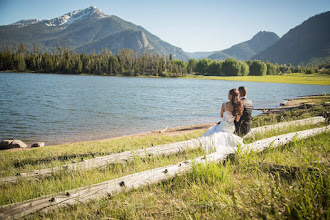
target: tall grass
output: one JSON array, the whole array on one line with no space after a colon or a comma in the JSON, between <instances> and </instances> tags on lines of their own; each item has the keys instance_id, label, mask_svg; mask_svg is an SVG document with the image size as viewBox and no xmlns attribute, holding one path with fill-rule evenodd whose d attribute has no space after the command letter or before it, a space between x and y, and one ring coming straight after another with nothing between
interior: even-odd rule
<instances>
[{"instance_id":1,"label":"tall grass","mask_svg":"<svg viewBox=\"0 0 330 220\"><path fill-rule=\"evenodd\" d=\"M322 112L326 111L329 112L330 110L330 106L326 106L322 105L326 101L330 102L329 98L328 98L324 100L319 100L319 101L321 105L318 105L308 109L298 109L298 108L283 112L284 113L277 114L261 115L256 117L252 117L251 123L251 127L256 127L283 122L297 120L307 118L314 117L322 115Z\"/></svg>"},{"instance_id":2,"label":"tall grass","mask_svg":"<svg viewBox=\"0 0 330 220\"><path fill-rule=\"evenodd\" d=\"M299 131L316 128L319 127L323 127L327 125L327 123L323 122L324 123L312 124L301 125L297 124L292 124L284 127L271 129L268 130L263 132L259 132L250 137L244 138L244 143L251 143L258 140L265 139L270 137Z\"/></svg>"},{"instance_id":3,"label":"tall grass","mask_svg":"<svg viewBox=\"0 0 330 220\"><path fill-rule=\"evenodd\" d=\"M223 164L211 163L207 165L195 165L191 171L185 174L163 182L127 192L121 193L117 196L74 206L55 210L48 213L38 213L30 217L44 219L48 218L65 219L174 219L287 219L329 219L329 201L330 195L329 180L329 132L302 141L298 141L282 147L270 149L260 153L238 154L231 160ZM265 162L283 164L289 167L298 167L294 176L287 172L271 172L268 167L261 166ZM315 171L308 170L312 166Z\"/></svg>"},{"instance_id":4,"label":"tall grass","mask_svg":"<svg viewBox=\"0 0 330 220\"><path fill-rule=\"evenodd\" d=\"M37 197L43 195L62 192L68 190L101 182L116 178L133 173L166 165L184 160L187 158L192 158L203 155L206 153L199 149L195 150L189 150L181 154L171 155L163 157L142 158L136 157L134 161L127 164L118 164L109 166L104 169L96 169L88 171L83 170L79 171L57 172L48 177L40 177L38 181L23 179L15 184L10 184L0 185L0 205L21 201ZM245 143L249 143L272 136L282 134L323 126L325 124L321 124L317 125L293 125L277 130L271 130L261 134L259 133L252 137L244 140Z\"/></svg>"},{"instance_id":5,"label":"tall grass","mask_svg":"<svg viewBox=\"0 0 330 220\"><path fill-rule=\"evenodd\" d=\"M298 141L282 147L267 150L260 153L236 154L232 160L227 161L225 165L212 163L205 166L197 165L188 173L163 182L120 194L112 199L104 199L57 210L47 213L38 213L30 218L83 219L92 219L109 218L134 219L156 218L165 219L173 218L184 219L204 218L208 219L249 218L323 218L329 217L329 212L327 208L329 204L329 132L303 141ZM18 172L23 172L70 163L72 159L83 157L87 159L92 157L136 149L195 138L200 136L205 130L201 129L181 135L153 134L119 138L103 141L85 142L19 151L12 151L0 152L0 176L6 176L13 175ZM161 156L144 159L137 156L133 162L113 165L100 169L60 172L34 180L23 179L14 184L0 184L0 205L3 205L64 191L105 181L137 172L167 165L206 154L201 149L195 149L169 156ZM296 110L276 115L253 117L252 127L314 116L329 108L320 106L305 110ZM317 125L293 125L285 128L262 133L245 140L246 143L276 135L323 126L325 123ZM293 176L290 171L274 172L270 170L268 164L277 164L296 168ZM309 167L313 168L311 173Z\"/></svg>"},{"instance_id":6,"label":"tall grass","mask_svg":"<svg viewBox=\"0 0 330 220\"><path fill-rule=\"evenodd\" d=\"M37 179L22 179L15 183L4 183L0 185L0 205L3 205L13 203L46 195L62 192L80 187L87 186L106 181L134 173L168 165L185 160L194 158L206 154L202 149L194 149L178 153L173 155L152 157L145 158L135 157L133 161L125 163L109 165L109 166L97 169L90 170L64 171L53 173L52 175L45 177L41 177Z\"/></svg>"},{"instance_id":7,"label":"tall grass","mask_svg":"<svg viewBox=\"0 0 330 220\"><path fill-rule=\"evenodd\" d=\"M205 129L198 129L185 133L185 135L173 135L165 133L154 133L129 137L125 137L96 141L82 142L39 148L17 151L0 151L0 177L15 175L17 173L28 172L41 169L54 167L70 163L74 160L80 160L81 158L88 159L98 156L102 156L120 152L133 150L147 147L187 140L199 137L205 132ZM262 115L256 117L252 117L251 127L255 127L272 124L280 122L306 118L320 115L324 111L330 111L330 106L320 105L309 109L297 109L279 114ZM328 98L323 99L320 98L320 104L325 104L323 103L330 100ZM281 134L271 132L270 134L272 135Z\"/></svg>"},{"instance_id":8,"label":"tall grass","mask_svg":"<svg viewBox=\"0 0 330 220\"><path fill-rule=\"evenodd\" d=\"M151 134L118 138L106 140L75 143L24 150L18 151L0 151L0 175L1 177L14 175L21 172L28 172L41 169L55 167L61 165L71 163L73 159L74 161L81 160L81 157L88 159L98 156L103 156L121 152L144 148L164 144L187 140L198 137L205 131L200 129L181 135Z\"/></svg>"}]
</instances>

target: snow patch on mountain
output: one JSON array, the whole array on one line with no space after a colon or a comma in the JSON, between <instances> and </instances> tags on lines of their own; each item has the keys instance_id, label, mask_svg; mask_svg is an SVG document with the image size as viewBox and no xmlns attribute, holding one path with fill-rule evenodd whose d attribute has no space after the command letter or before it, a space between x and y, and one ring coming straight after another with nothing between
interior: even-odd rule
<instances>
[{"instance_id":1,"label":"snow patch on mountain","mask_svg":"<svg viewBox=\"0 0 330 220\"><path fill-rule=\"evenodd\" d=\"M15 25L19 27L23 27L34 24L41 22L43 20L35 19L24 19L22 20L21 20L11 24L11 25Z\"/></svg>"},{"instance_id":2,"label":"snow patch on mountain","mask_svg":"<svg viewBox=\"0 0 330 220\"><path fill-rule=\"evenodd\" d=\"M97 19L100 18L107 17L109 16L105 14L100 10L94 6L92 6L83 10L78 10L70 12L62 16L46 21L45 24L48 26L59 26L71 24L75 22L75 21L82 20L91 16L93 16Z\"/></svg>"},{"instance_id":3,"label":"snow patch on mountain","mask_svg":"<svg viewBox=\"0 0 330 220\"><path fill-rule=\"evenodd\" d=\"M12 25L16 25L18 28L23 27L42 22L46 24L44 25L51 26L57 26L68 25L74 23L75 21L82 20L91 16L96 19L104 18L105 17L109 17L109 16L105 14L99 9L94 6L90 6L90 7L85 9L73 11L66 14L62 16L48 20L32 19L24 19L11 24Z\"/></svg>"}]
</instances>

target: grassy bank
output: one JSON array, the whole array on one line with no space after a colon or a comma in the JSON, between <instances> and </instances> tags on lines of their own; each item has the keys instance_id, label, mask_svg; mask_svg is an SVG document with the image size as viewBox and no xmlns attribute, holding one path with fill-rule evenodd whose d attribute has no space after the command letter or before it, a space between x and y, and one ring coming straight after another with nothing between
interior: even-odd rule
<instances>
[{"instance_id":1,"label":"grassy bank","mask_svg":"<svg viewBox=\"0 0 330 220\"><path fill-rule=\"evenodd\" d=\"M57 209L48 213L37 213L30 218L46 219L50 218L63 219L100 219L104 218L125 219L242 219L248 218L259 219L329 219L329 200L330 196L329 177L329 133L325 133L315 137L300 141L278 148L270 149L260 153L238 154L224 165L213 163L206 166L199 165L194 167L192 171L159 184L152 185L127 192L122 193L114 197L72 206L68 208ZM275 172L272 168L272 164L284 165L284 169Z\"/></svg>"},{"instance_id":2,"label":"grassy bank","mask_svg":"<svg viewBox=\"0 0 330 220\"><path fill-rule=\"evenodd\" d=\"M185 135L172 135L157 133L127 137L116 138L107 140L94 141L73 143L39 148L30 149L19 151L4 151L0 152L0 176L10 176L20 172L25 172L57 166L70 163L73 161L79 161L81 158L88 159L98 156L110 155L110 154L144 148L164 144L187 140L200 136L205 131L201 129L199 130L195 130Z\"/></svg>"},{"instance_id":3,"label":"grassy bank","mask_svg":"<svg viewBox=\"0 0 330 220\"><path fill-rule=\"evenodd\" d=\"M41 177L37 180L22 179L18 183L14 184L9 183L0 185L0 205L17 202L39 197L43 195L46 195L63 192L68 190L99 183L131 174L155 168L173 164L182 161L204 155L204 151L200 149L194 149L178 153L174 155L143 158L135 157L134 161L130 161L126 163L115 164L100 168L87 171L86 170L74 171L68 171L58 172L46 177Z\"/></svg>"},{"instance_id":4,"label":"grassy bank","mask_svg":"<svg viewBox=\"0 0 330 220\"><path fill-rule=\"evenodd\" d=\"M133 173L142 171L171 164L200 156L205 155L204 151L200 149L194 149L172 155L147 158L142 158L136 157L134 161L122 164L109 165L109 166L97 169L86 171L72 171L58 172L46 177L42 177L37 180L22 179L16 184L6 184L0 185L0 205L22 201L29 199L35 198L42 195L47 195L57 193L76 188L106 181ZM274 130L261 134L257 134L251 138L246 139L244 143L250 143L254 141L277 135L324 126L324 123L316 125L305 125L301 126L293 125L276 131ZM10 167L11 163L6 165ZM13 166L12 169L16 169Z\"/></svg>"},{"instance_id":5,"label":"grassy bank","mask_svg":"<svg viewBox=\"0 0 330 220\"><path fill-rule=\"evenodd\" d=\"M192 171L161 183L122 193L115 197L72 206L68 208L57 209L48 213L37 213L30 217L34 219L52 218L59 219L98 219L105 218L136 219L154 218L165 219L196 219L200 218L213 219L261 218L269 219L278 218L329 218L330 212L325 208L329 206L330 191L329 186L329 132L301 141L296 141L288 145L258 153L241 154L237 153L233 159L224 165L213 163L206 166L195 166ZM0 177L9 176L20 172L24 172L71 163L74 160L86 159L98 156L185 140L199 137L206 129L193 129L183 133L177 132L151 133L99 141L83 142L18 151L14 150L0 152ZM109 180L133 173L171 164L188 159L195 158L205 154L204 150L196 149L178 153L174 155L153 157L144 159L137 157L131 162L113 165L87 171L70 171L54 173L50 176L37 179L23 179L14 184L0 183L0 206L42 196L60 192ZM251 126L254 127L316 116L320 115L324 111L330 111L330 107L322 105L328 100L318 99L317 103L321 105L306 109L296 109L278 114L272 114L253 117ZM282 129L269 131L244 140L248 143L272 136L323 126L324 124L314 125L293 125ZM283 171L271 169L275 165L285 166Z\"/></svg>"},{"instance_id":6,"label":"grassy bank","mask_svg":"<svg viewBox=\"0 0 330 220\"><path fill-rule=\"evenodd\" d=\"M14 175L23 172L29 172L40 169L48 168L70 163L81 160L81 158L88 159L98 156L110 155L110 154L144 148L164 144L187 140L199 137L207 130L205 129L193 129L181 134L180 132L173 134L169 132L159 133L150 133L127 137L123 137L106 140L82 142L30 149L18 151L14 150L0 152L0 175L1 177ZM306 110L304 109L296 109L278 114L263 115L252 118L252 127L256 127L285 121L289 121L317 116L321 114L324 111L330 111L330 106L325 107L321 105ZM315 127L314 125L308 125L306 126L292 126L280 131L273 131L262 134L258 134L253 138L248 138L245 142L249 142L268 137Z\"/></svg>"},{"instance_id":7,"label":"grassy bank","mask_svg":"<svg viewBox=\"0 0 330 220\"><path fill-rule=\"evenodd\" d=\"M255 76L212 76L192 75L188 75L182 78L204 79L217 80L224 80L241 81L262 82L280 83L299 84L303 84L324 85L330 85L330 75L312 74L297 73L294 73L290 74L277 75Z\"/></svg>"}]
</instances>

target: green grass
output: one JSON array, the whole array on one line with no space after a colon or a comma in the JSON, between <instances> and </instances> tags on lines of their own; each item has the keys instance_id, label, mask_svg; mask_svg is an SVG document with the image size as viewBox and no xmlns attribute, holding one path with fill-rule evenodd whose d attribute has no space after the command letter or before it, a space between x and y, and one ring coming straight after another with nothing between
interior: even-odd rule
<instances>
[{"instance_id":1,"label":"green grass","mask_svg":"<svg viewBox=\"0 0 330 220\"><path fill-rule=\"evenodd\" d=\"M194 130L184 135L171 135L160 133L154 133L143 135L117 138L113 139L97 141L83 142L38 148L19 151L0 151L0 177L11 176L23 172L29 172L35 170L59 166L65 164L69 164L73 160L79 161L81 158L88 159L92 158L92 154L95 156L102 156L122 152L127 150L131 150L150 147L152 144L156 146L157 145L176 142L195 138L201 136L206 130L201 129L199 130ZM251 127L255 127L272 124L280 122L306 118L320 115L324 111L330 111L330 107L318 106L306 110L304 109L297 109L279 114L263 115L256 117L252 117ZM265 138L272 134L276 135L296 131L303 129L286 129L280 133L268 133L259 138ZM304 129L313 128L306 126Z\"/></svg>"},{"instance_id":2,"label":"green grass","mask_svg":"<svg viewBox=\"0 0 330 220\"><path fill-rule=\"evenodd\" d=\"M281 83L300 84L304 84L325 85L330 85L330 75L318 74L312 74L296 73L293 73L289 74L277 75L255 76L212 76L192 75L188 75L182 78L204 79L217 80L223 80L242 81L263 82Z\"/></svg>"},{"instance_id":3,"label":"green grass","mask_svg":"<svg viewBox=\"0 0 330 220\"><path fill-rule=\"evenodd\" d=\"M41 177L37 180L23 179L14 184L10 183L0 184L0 205L18 202L46 195L62 192L69 190L102 182L128 175L134 173L173 164L178 162L204 155L204 151L200 149L194 149L172 155L144 158L137 157L132 161L126 163L109 165L109 166L97 169L86 171L87 170L61 172L57 172L47 177Z\"/></svg>"},{"instance_id":4,"label":"green grass","mask_svg":"<svg viewBox=\"0 0 330 220\"><path fill-rule=\"evenodd\" d=\"M324 209L329 205L329 132L306 140L300 141L278 148L268 149L260 153L236 154L233 159L224 165L212 163L206 166L194 166L192 171L169 180L131 191L121 193L111 199L103 199L56 210L47 213L37 213L30 218L81 219L99 219L104 218L137 219L154 218L165 219L197 219L202 218L211 219L264 218L268 219L279 218L325 218L330 215L329 210ZM106 155L112 153L148 147L154 145L169 143L199 137L205 130L201 129L182 135L173 136L156 133L101 141L85 142L19 151L6 151L0 152L0 160L1 176L8 176L19 172L55 166L71 162L71 157L84 155L85 159L90 158L92 153L96 155ZM14 184L0 183L0 205L4 205L85 186L106 181L133 173L171 164L203 155L205 152L199 149L195 149L169 156L161 156L144 159L136 157L133 162L113 165L103 168L86 171L79 171L57 172L48 177L41 177L37 180L23 179ZM326 110L330 107L318 106L305 110L295 110L277 115L265 115L258 117L253 117L252 127L315 116ZM278 130L266 132L245 140L246 143L276 135L323 126L325 123L317 125L291 126ZM260 163L267 163L298 167L300 171L295 174L295 178L270 172L269 168L261 166ZM321 172L308 173L307 168L312 166ZM323 161L316 165L314 161Z\"/></svg>"},{"instance_id":5,"label":"green grass","mask_svg":"<svg viewBox=\"0 0 330 220\"><path fill-rule=\"evenodd\" d=\"M74 205L66 208L56 209L48 213L37 213L30 218L47 219L146 219L284 219L329 219L330 215L329 206L330 199L329 172L329 132L301 141L297 141L279 148L272 148L260 153L238 154L224 165L213 163L206 165L197 165L188 173L160 183L121 193L117 196L87 203ZM286 172L273 172L259 163L267 163L294 166L299 168L294 174ZM309 172L307 167L312 167L315 171ZM324 163L314 163L314 161L321 161Z\"/></svg>"},{"instance_id":6,"label":"green grass","mask_svg":"<svg viewBox=\"0 0 330 220\"><path fill-rule=\"evenodd\" d=\"M258 140L265 139L271 137L285 134L299 131L311 129L319 127L323 127L328 125L324 122L325 123L320 123L311 125L311 124L304 125L300 125L294 124L284 127L276 129L272 129L268 130L265 132L259 132L254 135L251 137L244 138L244 143L246 144L251 143Z\"/></svg>"},{"instance_id":7,"label":"green grass","mask_svg":"<svg viewBox=\"0 0 330 220\"><path fill-rule=\"evenodd\" d=\"M14 175L20 172L27 172L35 170L53 167L65 164L71 163L71 160L75 160L79 161L81 158L88 159L92 158L92 154L95 156L102 156L121 152L150 147L158 145L176 142L190 139L198 137L205 131L203 130L198 130L185 134L187 135L177 135L173 136L169 135L156 133L137 136L126 137L97 141L83 142L38 148L19 151L0 151L0 175L1 177Z\"/></svg>"},{"instance_id":8,"label":"green grass","mask_svg":"<svg viewBox=\"0 0 330 220\"><path fill-rule=\"evenodd\" d=\"M88 171L77 171L57 172L48 177L41 177L37 180L22 179L16 184L6 184L0 185L0 205L17 202L37 197L43 195L53 194L80 187L102 182L140 171L146 170L171 164L188 159L194 158L205 154L205 152L199 149L195 149L179 154L171 155L163 157L153 157L144 159L138 157L132 162L121 164L112 165L108 167L100 169L95 169ZM250 143L254 141L281 134L324 126L324 124L319 124L317 125L308 125L300 126L294 125L278 130L270 131L262 134L258 134L243 141L246 143Z\"/></svg>"},{"instance_id":9,"label":"green grass","mask_svg":"<svg viewBox=\"0 0 330 220\"><path fill-rule=\"evenodd\" d=\"M251 122L251 127L256 127L273 124L280 122L284 122L289 121L302 119L319 116L323 114L321 113L324 111L330 112L330 106L317 105L308 109L294 109L278 114L261 115L257 117L252 117ZM325 99L327 100L322 100L321 103L324 103L325 101L329 101L329 99Z\"/></svg>"}]
</instances>

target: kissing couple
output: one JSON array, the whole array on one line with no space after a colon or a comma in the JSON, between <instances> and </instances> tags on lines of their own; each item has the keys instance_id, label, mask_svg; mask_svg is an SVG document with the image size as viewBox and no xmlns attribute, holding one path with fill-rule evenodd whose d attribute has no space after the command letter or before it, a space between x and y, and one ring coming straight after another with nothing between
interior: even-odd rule
<instances>
[{"instance_id":1,"label":"kissing couple","mask_svg":"<svg viewBox=\"0 0 330 220\"><path fill-rule=\"evenodd\" d=\"M250 130L250 124L252 111L253 107L253 103L247 97L247 87L242 86L238 89L231 89L228 94L228 102L222 104L220 115L222 119L221 121L207 130L199 139L201 143L203 148L208 152L212 151L221 152L231 151L239 145L243 145L243 140L240 136L246 135Z\"/></svg>"}]
</instances>

